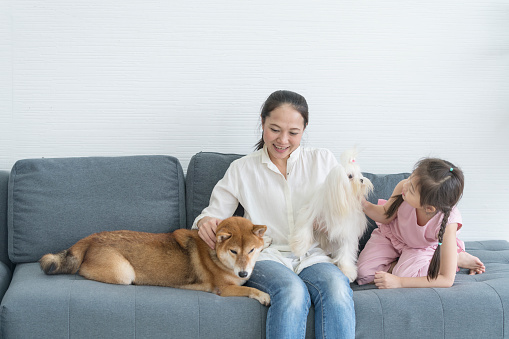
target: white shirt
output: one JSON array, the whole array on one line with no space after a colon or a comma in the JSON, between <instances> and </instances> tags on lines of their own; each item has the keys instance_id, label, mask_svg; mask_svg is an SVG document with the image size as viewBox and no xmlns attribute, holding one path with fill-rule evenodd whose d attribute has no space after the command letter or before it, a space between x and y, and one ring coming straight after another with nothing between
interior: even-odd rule
<instances>
[{"instance_id":1,"label":"white shirt","mask_svg":"<svg viewBox=\"0 0 509 339\"><path fill-rule=\"evenodd\" d=\"M209 204L195 220L192 227L196 229L198 221L206 216L222 219L232 216L239 203L244 207L245 212L244 217L250 220L255 224L267 225L266 235L272 239L271 246L263 250L258 260L274 260L279 261L297 272L308 266L317 262L331 261L320 248L314 248L303 257L297 258L292 255L289 245L289 238L298 211L311 197L311 193L316 187L324 182L327 175L338 163L332 152L326 149L308 148L300 147L292 152L287 162L287 174L286 179L270 159L266 147L232 162L222 179L217 183L212 192ZM303 265L303 260L314 258Z\"/></svg>"}]
</instances>

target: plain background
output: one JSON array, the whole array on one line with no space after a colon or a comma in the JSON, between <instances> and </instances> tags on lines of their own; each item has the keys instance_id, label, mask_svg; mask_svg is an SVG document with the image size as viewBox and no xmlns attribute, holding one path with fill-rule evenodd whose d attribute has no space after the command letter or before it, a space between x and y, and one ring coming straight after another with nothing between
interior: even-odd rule
<instances>
[{"instance_id":1,"label":"plain background","mask_svg":"<svg viewBox=\"0 0 509 339\"><path fill-rule=\"evenodd\" d=\"M247 1L229 0L207 1L94 0L80 1L0 0L0 169L10 169L16 160L26 158L84 156L112 156L146 154L166 154L178 157L185 171L192 155L202 150L245 154L251 152L260 135L259 111L263 102L273 90L288 89L304 94L310 107L310 124L302 141L305 146L330 148L338 158L343 150L356 146L361 150L359 161L363 171L378 173L409 172L420 158L427 156L443 157L461 167L466 175L466 188L459 206L465 223L460 237L464 240L509 239L509 229L506 223L509 201L509 2L500 0L441 1Z\"/></svg>"}]
</instances>

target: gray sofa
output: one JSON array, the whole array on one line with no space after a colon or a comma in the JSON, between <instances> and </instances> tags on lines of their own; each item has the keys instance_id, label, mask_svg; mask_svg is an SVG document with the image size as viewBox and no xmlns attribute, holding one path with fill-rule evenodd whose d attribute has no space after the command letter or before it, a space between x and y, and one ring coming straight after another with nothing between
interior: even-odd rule
<instances>
[{"instance_id":1,"label":"gray sofa","mask_svg":"<svg viewBox=\"0 0 509 339\"><path fill-rule=\"evenodd\" d=\"M0 171L0 334L5 338L264 338L267 307L250 298L225 298L209 293L151 286L129 286L111 285L87 280L78 275L45 276L36 261L44 254L65 249L81 238L97 231L127 229L154 232L168 232L180 227L190 227L194 219L207 204L214 184L222 177L230 162L241 156L236 154L198 153L191 160L185 177L178 159L169 156L93 157L88 158L30 159L17 161L10 172ZM487 273L471 277L462 269L451 288L378 290L373 286L352 285L357 319L356 338L509 338L509 242L501 240L466 242L467 250L486 264ZM377 175L366 173L376 187L370 201L388 197L396 183L408 174ZM314 338L313 313L312 308L308 319L307 338ZM361 241L361 248L369 235L369 231ZM242 206L235 213L242 215Z\"/></svg>"}]
</instances>

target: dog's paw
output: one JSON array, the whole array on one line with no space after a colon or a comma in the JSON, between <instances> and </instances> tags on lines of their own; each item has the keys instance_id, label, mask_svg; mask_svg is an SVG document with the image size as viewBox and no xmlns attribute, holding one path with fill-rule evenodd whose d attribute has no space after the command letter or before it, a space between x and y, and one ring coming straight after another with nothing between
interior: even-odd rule
<instances>
[{"instance_id":1,"label":"dog's paw","mask_svg":"<svg viewBox=\"0 0 509 339\"><path fill-rule=\"evenodd\" d=\"M264 237L263 235L264 244L263 249L265 249L269 247L272 243L273 239L270 237L265 235Z\"/></svg>"},{"instance_id":2,"label":"dog's paw","mask_svg":"<svg viewBox=\"0 0 509 339\"><path fill-rule=\"evenodd\" d=\"M296 237L292 237L290 241L290 244L291 250L296 256L300 257L306 254L309 250L312 244L308 242L301 238Z\"/></svg>"},{"instance_id":3,"label":"dog's paw","mask_svg":"<svg viewBox=\"0 0 509 339\"><path fill-rule=\"evenodd\" d=\"M356 279L358 274L356 266L346 265L338 265L338 266L345 276L349 279L350 283L354 282Z\"/></svg>"},{"instance_id":4,"label":"dog's paw","mask_svg":"<svg viewBox=\"0 0 509 339\"><path fill-rule=\"evenodd\" d=\"M270 304L270 298L269 294L266 293L258 290L258 291L254 293L249 297L258 300L261 304L265 306L269 306Z\"/></svg>"}]
</instances>

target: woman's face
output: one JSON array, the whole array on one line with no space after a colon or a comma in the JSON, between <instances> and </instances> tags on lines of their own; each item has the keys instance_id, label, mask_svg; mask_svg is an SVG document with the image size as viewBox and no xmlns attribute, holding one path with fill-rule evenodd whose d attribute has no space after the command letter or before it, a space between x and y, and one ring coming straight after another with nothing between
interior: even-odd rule
<instances>
[{"instance_id":1,"label":"woman's face","mask_svg":"<svg viewBox=\"0 0 509 339\"><path fill-rule=\"evenodd\" d=\"M270 115L266 117L264 123L262 120L263 136L264 143L267 147L269 156L273 162L283 159L287 159L294 150L299 147L305 127L302 115L289 104L284 104L270 112Z\"/></svg>"}]
</instances>

